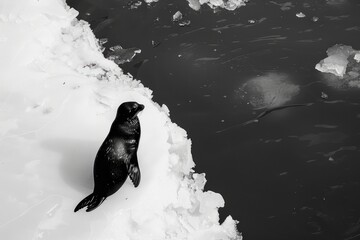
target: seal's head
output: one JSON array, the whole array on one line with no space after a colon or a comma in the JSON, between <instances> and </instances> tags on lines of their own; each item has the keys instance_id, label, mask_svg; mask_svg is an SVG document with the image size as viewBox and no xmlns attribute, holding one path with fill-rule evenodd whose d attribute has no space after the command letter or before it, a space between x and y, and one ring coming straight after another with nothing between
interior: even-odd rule
<instances>
[{"instance_id":1,"label":"seal's head","mask_svg":"<svg viewBox=\"0 0 360 240\"><path fill-rule=\"evenodd\" d=\"M136 102L123 102L119 107L117 111L117 115L116 118L120 120L131 120L135 119L138 113L144 109L144 105L140 104Z\"/></svg>"}]
</instances>

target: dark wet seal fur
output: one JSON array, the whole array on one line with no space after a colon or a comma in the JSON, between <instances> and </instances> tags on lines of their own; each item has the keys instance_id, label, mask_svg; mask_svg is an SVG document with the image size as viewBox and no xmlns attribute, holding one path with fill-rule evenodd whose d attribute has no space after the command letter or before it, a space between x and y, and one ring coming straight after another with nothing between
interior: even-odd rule
<instances>
[{"instance_id":1,"label":"dark wet seal fur","mask_svg":"<svg viewBox=\"0 0 360 240\"><path fill-rule=\"evenodd\" d=\"M106 198L119 190L127 178L128 175L136 188L140 182L140 170L137 157L137 152L140 136L140 123L137 114L144 109L144 105L133 102L125 102L119 106L116 117L111 127L108 135L102 144L96 156L93 170L95 186L93 192L79 203L74 210L74 213L85 207L87 212L91 211L98 207Z\"/></svg>"}]
</instances>

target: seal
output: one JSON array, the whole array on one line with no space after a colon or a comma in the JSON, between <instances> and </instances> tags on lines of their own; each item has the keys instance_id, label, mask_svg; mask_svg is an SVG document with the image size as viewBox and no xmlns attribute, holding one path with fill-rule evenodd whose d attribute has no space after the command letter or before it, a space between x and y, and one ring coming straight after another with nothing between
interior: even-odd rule
<instances>
[{"instance_id":1,"label":"seal","mask_svg":"<svg viewBox=\"0 0 360 240\"><path fill-rule=\"evenodd\" d=\"M108 134L98 151L95 159L93 171L94 181L94 188L93 193L86 197L78 204L74 210L76 212L86 206L87 207L86 211L88 212L93 210L99 206L106 198L119 190L129 176L135 187L139 186L140 180L140 170L137 157L137 152L140 136L140 123L137 114L144 109L144 105L134 102L125 102L119 106L116 117L112 124Z\"/></svg>"}]
</instances>

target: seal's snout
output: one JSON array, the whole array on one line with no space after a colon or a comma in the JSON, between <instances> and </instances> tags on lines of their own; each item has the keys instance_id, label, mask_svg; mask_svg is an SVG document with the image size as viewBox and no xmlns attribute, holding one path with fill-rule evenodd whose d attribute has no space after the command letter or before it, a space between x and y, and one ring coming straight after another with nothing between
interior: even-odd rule
<instances>
[{"instance_id":1,"label":"seal's snout","mask_svg":"<svg viewBox=\"0 0 360 240\"><path fill-rule=\"evenodd\" d=\"M138 111L141 111L145 108L143 104L138 104Z\"/></svg>"},{"instance_id":2,"label":"seal's snout","mask_svg":"<svg viewBox=\"0 0 360 240\"><path fill-rule=\"evenodd\" d=\"M135 117L145 108L143 104L137 104L137 108L136 109L133 117Z\"/></svg>"}]
</instances>

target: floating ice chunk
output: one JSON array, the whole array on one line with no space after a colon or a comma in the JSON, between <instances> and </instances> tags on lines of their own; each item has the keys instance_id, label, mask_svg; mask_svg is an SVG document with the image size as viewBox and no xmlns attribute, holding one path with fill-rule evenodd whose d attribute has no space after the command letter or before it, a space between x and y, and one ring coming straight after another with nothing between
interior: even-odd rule
<instances>
[{"instance_id":1,"label":"floating ice chunk","mask_svg":"<svg viewBox=\"0 0 360 240\"><path fill-rule=\"evenodd\" d=\"M358 54L355 54L354 58L359 64L360 60L360 53L356 53Z\"/></svg>"},{"instance_id":2,"label":"floating ice chunk","mask_svg":"<svg viewBox=\"0 0 360 240\"><path fill-rule=\"evenodd\" d=\"M128 5L130 9L136 9L140 7L142 5L142 1L138 0L139 1L132 1L128 2Z\"/></svg>"},{"instance_id":3,"label":"floating ice chunk","mask_svg":"<svg viewBox=\"0 0 360 240\"><path fill-rule=\"evenodd\" d=\"M348 63L347 58L345 55L341 54L337 55L329 56L316 65L316 67L315 67L318 71L331 73L337 75L335 76L343 77L346 71L346 68Z\"/></svg>"},{"instance_id":4,"label":"floating ice chunk","mask_svg":"<svg viewBox=\"0 0 360 240\"><path fill-rule=\"evenodd\" d=\"M317 22L319 19L320 18L315 16L311 18L313 19L312 20L313 22Z\"/></svg>"},{"instance_id":5,"label":"floating ice chunk","mask_svg":"<svg viewBox=\"0 0 360 240\"><path fill-rule=\"evenodd\" d=\"M173 22L178 22L178 25L182 27L187 26L189 26L191 22L190 20L183 19L183 14L179 11L177 11L173 16Z\"/></svg>"},{"instance_id":6,"label":"floating ice chunk","mask_svg":"<svg viewBox=\"0 0 360 240\"><path fill-rule=\"evenodd\" d=\"M320 61L315 67L318 71L324 72L326 73L330 73L342 78L345 76L349 62L349 60L359 62L360 55L360 51L358 51L354 50L351 46L339 45L337 44L327 50L327 53L328 57ZM350 74L351 75L351 71L348 71Z\"/></svg>"},{"instance_id":7,"label":"floating ice chunk","mask_svg":"<svg viewBox=\"0 0 360 240\"><path fill-rule=\"evenodd\" d=\"M192 23L191 22L190 20L184 20L179 22L179 26L184 27L184 26L188 26Z\"/></svg>"},{"instance_id":8,"label":"floating ice chunk","mask_svg":"<svg viewBox=\"0 0 360 240\"><path fill-rule=\"evenodd\" d=\"M108 56L108 59L113 61L117 64L120 65L131 61L136 55L137 54L141 53L141 49L135 48L124 49L120 46L118 45L110 48L110 52L111 51Z\"/></svg>"},{"instance_id":9,"label":"floating ice chunk","mask_svg":"<svg viewBox=\"0 0 360 240\"><path fill-rule=\"evenodd\" d=\"M219 8L223 8L227 10L234 10L242 6L243 6L247 5L245 3L249 0L188 0L189 4L190 7L195 10L199 10L201 6L201 5L206 4L212 8L214 9Z\"/></svg>"},{"instance_id":10,"label":"floating ice chunk","mask_svg":"<svg viewBox=\"0 0 360 240\"><path fill-rule=\"evenodd\" d=\"M177 11L173 16L173 21L175 22L179 21L183 18L183 14L179 11Z\"/></svg>"},{"instance_id":11,"label":"floating ice chunk","mask_svg":"<svg viewBox=\"0 0 360 240\"><path fill-rule=\"evenodd\" d=\"M328 100L328 95L326 93L322 92L321 93L321 98L326 100L327 98Z\"/></svg>"},{"instance_id":12,"label":"floating ice chunk","mask_svg":"<svg viewBox=\"0 0 360 240\"><path fill-rule=\"evenodd\" d=\"M301 18L307 17L306 16L304 13L300 12L298 13L296 13L296 17Z\"/></svg>"},{"instance_id":13,"label":"floating ice chunk","mask_svg":"<svg viewBox=\"0 0 360 240\"><path fill-rule=\"evenodd\" d=\"M225 2L224 3L224 8L228 10L234 10L241 6L244 6L246 1L240 0L229 0Z\"/></svg>"},{"instance_id":14,"label":"floating ice chunk","mask_svg":"<svg viewBox=\"0 0 360 240\"><path fill-rule=\"evenodd\" d=\"M152 47L155 48L161 44L161 42L160 41L152 40L151 43Z\"/></svg>"},{"instance_id":15,"label":"floating ice chunk","mask_svg":"<svg viewBox=\"0 0 360 240\"><path fill-rule=\"evenodd\" d=\"M189 6L193 9L197 11L200 10L201 5L199 1L200 0L187 0L189 4Z\"/></svg>"},{"instance_id":16,"label":"floating ice chunk","mask_svg":"<svg viewBox=\"0 0 360 240\"><path fill-rule=\"evenodd\" d=\"M158 2L158 0L143 0L148 4L150 4L154 2Z\"/></svg>"}]
</instances>

